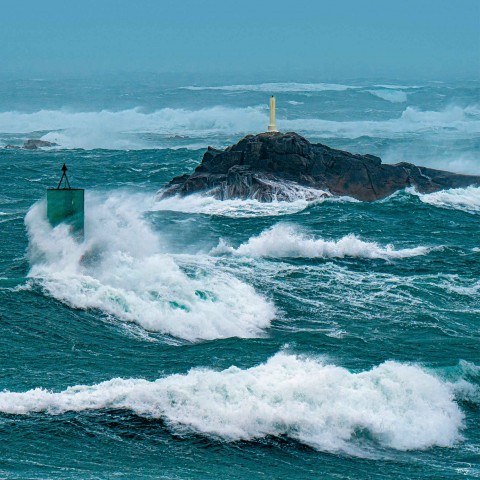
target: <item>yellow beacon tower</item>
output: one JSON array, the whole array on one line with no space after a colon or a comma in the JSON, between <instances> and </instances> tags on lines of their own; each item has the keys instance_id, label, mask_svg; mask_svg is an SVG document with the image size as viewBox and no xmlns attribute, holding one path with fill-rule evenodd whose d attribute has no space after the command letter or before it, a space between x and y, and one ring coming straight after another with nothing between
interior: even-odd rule
<instances>
[{"instance_id":1,"label":"yellow beacon tower","mask_svg":"<svg viewBox=\"0 0 480 480\"><path fill-rule=\"evenodd\" d=\"M276 105L275 100L275 96L272 95L270 98L270 122L268 126L268 132L278 132L277 128L276 127L276 116L275 111Z\"/></svg>"}]
</instances>

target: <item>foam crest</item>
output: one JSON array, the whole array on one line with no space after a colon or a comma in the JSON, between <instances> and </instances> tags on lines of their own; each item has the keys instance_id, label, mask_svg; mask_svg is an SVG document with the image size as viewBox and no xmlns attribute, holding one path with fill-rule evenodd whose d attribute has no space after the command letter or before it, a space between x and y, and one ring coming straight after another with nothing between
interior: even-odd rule
<instances>
[{"instance_id":1,"label":"foam crest","mask_svg":"<svg viewBox=\"0 0 480 480\"><path fill-rule=\"evenodd\" d=\"M334 91L344 91L350 89L360 88L359 87L341 84L323 83L307 83L288 82L284 83L273 83L251 84L230 85L218 86L193 86L181 87L188 90L217 90L231 92L241 92L245 91L256 92L276 93L291 92L311 92Z\"/></svg>"},{"instance_id":2,"label":"foam crest","mask_svg":"<svg viewBox=\"0 0 480 480\"><path fill-rule=\"evenodd\" d=\"M256 293L252 287L227 274L212 270L211 265L196 269L197 273L187 275L175 261L174 257L167 254L159 236L142 217L142 212L147 211L152 201L146 196L116 193L103 197L90 192L87 198L86 241L80 244L69 235L68 229L64 224L52 229L45 219L45 202L35 204L27 214L26 223L30 239L29 253L31 265L29 276L38 279L46 291L55 298L75 308L97 309L125 321L134 322L151 331L157 331L192 341L203 339L227 338L232 336L249 337L260 336L275 314L273 306Z\"/></svg>"},{"instance_id":3,"label":"foam crest","mask_svg":"<svg viewBox=\"0 0 480 480\"><path fill-rule=\"evenodd\" d=\"M208 195L195 194L182 197L177 196L161 199L152 208L152 210L159 211L173 211L189 213L195 213L231 217L238 217L279 216L293 214L301 211L308 207L312 202L303 198L299 198L290 202L285 201L263 202L253 199L244 200L238 199L220 200Z\"/></svg>"},{"instance_id":4,"label":"foam crest","mask_svg":"<svg viewBox=\"0 0 480 480\"><path fill-rule=\"evenodd\" d=\"M44 132L42 139L57 143L63 148L90 148L123 149L164 148L179 145L186 148L198 148L205 144L206 139L216 139L218 147L230 142L230 137L264 130L268 120L267 105L262 105L244 108L235 108L219 106L194 110L166 108L149 113L139 108L119 111L107 111L73 112L65 110L43 110L31 113L0 112L0 133L26 135L36 132ZM278 125L281 131L295 131L313 138L331 137L352 138L371 136L383 138L400 137L414 133L437 133L441 131L450 135L480 134L480 113L478 105L464 107L453 106L441 111L421 111L413 107L407 107L400 117L383 120L341 121L325 120L318 118L287 118L278 118Z\"/></svg>"},{"instance_id":5,"label":"foam crest","mask_svg":"<svg viewBox=\"0 0 480 480\"><path fill-rule=\"evenodd\" d=\"M475 134L480 132L480 113L478 105L466 107L451 106L441 111L424 111L409 106L403 111L400 117L386 120L336 121L317 119L278 120L278 124L281 129L297 131L313 136L317 135L322 136L350 138L356 138L362 136L369 136L383 138L401 137L405 135L416 133L437 133L441 131L450 135L456 135Z\"/></svg>"},{"instance_id":6,"label":"foam crest","mask_svg":"<svg viewBox=\"0 0 480 480\"><path fill-rule=\"evenodd\" d=\"M452 148L441 148L434 149L432 147L428 153L413 144L410 148L390 148L381 156L385 164L394 164L406 161L416 165L420 165L436 169L459 173L475 175L480 174L480 166L479 155L474 151L456 151Z\"/></svg>"},{"instance_id":7,"label":"foam crest","mask_svg":"<svg viewBox=\"0 0 480 480\"><path fill-rule=\"evenodd\" d=\"M117 111L103 111L75 112L64 110L43 110L31 113L14 112L0 112L0 132L23 134L41 131L49 131L41 139L57 143L64 148L79 148L92 149L97 148L130 149L163 147L166 139L146 140L144 134L154 134L167 139L176 135L186 135L196 137L206 137L214 135L229 135L233 133L245 133L253 131L262 131L267 121L266 107L231 108L218 106L196 110L164 108L153 112L146 112L139 108Z\"/></svg>"},{"instance_id":8,"label":"foam crest","mask_svg":"<svg viewBox=\"0 0 480 480\"><path fill-rule=\"evenodd\" d=\"M415 85L407 85L389 84L376 84L373 86L378 87L384 89L392 89L396 90L401 89L417 89L424 88L423 86Z\"/></svg>"},{"instance_id":9,"label":"foam crest","mask_svg":"<svg viewBox=\"0 0 480 480\"><path fill-rule=\"evenodd\" d=\"M316 238L307 235L293 226L286 224L278 224L263 232L258 236L252 237L245 243L236 248L231 247L222 240L216 248L212 250L211 254L230 254L260 257L291 258L299 257L306 258L337 258L352 257L372 259L398 259L428 254L428 247L419 247L396 250L391 244L383 247L375 242L366 242L351 234L344 237L337 241L330 241Z\"/></svg>"},{"instance_id":10,"label":"foam crest","mask_svg":"<svg viewBox=\"0 0 480 480\"><path fill-rule=\"evenodd\" d=\"M418 196L422 202L438 207L458 210L474 214L480 213L480 187L472 187L443 190L428 194L422 194L417 192L413 189L407 189L410 193Z\"/></svg>"},{"instance_id":11,"label":"foam crest","mask_svg":"<svg viewBox=\"0 0 480 480\"><path fill-rule=\"evenodd\" d=\"M161 418L175 430L200 433L229 441L258 439L268 436L286 436L322 451L344 451L362 456L361 438L364 431L381 446L401 450L424 449L435 446L448 447L461 438L460 431L463 426L463 415L455 401L451 385L441 380L419 367L390 361L363 372L353 373L343 368L310 358L280 352L263 364L244 370L233 366L225 370L193 369L183 375L173 375L151 382L141 379L115 379L90 386L78 385L59 392L53 392L39 388L20 393L5 391L0 393L0 411L9 414L26 414L37 412L52 414L104 409L125 409L146 417Z\"/></svg>"},{"instance_id":12,"label":"foam crest","mask_svg":"<svg viewBox=\"0 0 480 480\"><path fill-rule=\"evenodd\" d=\"M403 91L399 90L386 89L384 90L368 90L369 93L382 99L388 101L392 103L402 103L407 101L407 93Z\"/></svg>"}]
</instances>

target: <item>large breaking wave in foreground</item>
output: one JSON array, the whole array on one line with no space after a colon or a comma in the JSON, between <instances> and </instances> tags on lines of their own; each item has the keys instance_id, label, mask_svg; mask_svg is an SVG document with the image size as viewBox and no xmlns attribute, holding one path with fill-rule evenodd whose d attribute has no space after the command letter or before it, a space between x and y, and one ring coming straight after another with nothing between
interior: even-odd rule
<instances>
[{"instance_id":1,"label":"large breaking wave in foreground","mask_svg":"<svg viewBox=\"0 0 480 480\"><path fill-rule=\"evenodd\" d=\"M246 369L232 367L222 371L216 371L205 368L192 370L184 375L172 375L152 382L140 379L115 379L90 386L78 385L59 392L54 392L39 388L20 393L12 392L0 392L0 412L14 414L25 414L40 412L57 415L65 412L106 409L127 409L139 415L164 419L173 429L188 430L229 440L250 440L270 436L287 436L320 450L329 451L343 450L351 454L362 455L361 432L367 432L379 445L401 450L422 449L434 446L451 447L460 437L464 418L455 401L455 385L441 380L418 366L387 362L364 372L352 373L343 368L311 358L279 353L261 365ZM473 390L473 386L461 381L460 389Z\"/></svg>"}]
</instances>

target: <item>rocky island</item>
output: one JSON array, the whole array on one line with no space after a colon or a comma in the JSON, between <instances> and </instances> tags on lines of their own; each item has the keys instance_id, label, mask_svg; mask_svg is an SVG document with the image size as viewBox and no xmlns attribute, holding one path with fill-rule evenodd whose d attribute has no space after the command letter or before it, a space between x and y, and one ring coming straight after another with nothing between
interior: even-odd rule
<instances>
[{"instance_id":1,"label":"rocky island","mask_svg":"<svg viewBox=\"0 0 480 480\"><path fill-rule=\"evenodd\" d=\"M414 165L409 163L383 164L380 158L369 154L361 155L335 149L319 143L313 144L296 133L267 132L255 135L248 135L237 143L223 150L208 147L200 164L193 173L173 178L159 193L160 198L176 195L182 196L205 191L219 199L239 198L244 199L252 198L265 202L276 200L292 200L292 191L303 188L305 192L322 191L327 195L349 196L362 201L372 201L384 198L399 190L414 186L419 192L428 193L444 189L466 187L472 185L480 185L480 176L463 175Z\"/></svg>"},{"instance_id":2,"label":"rocky island","mask_svg":"<svg viewBox=\"0 0 480 480\"><path fill-rule=\"evenodd\" d=\"M24 143L23 147L18 146L9 144L4 147L6 149L18 149L22 148L28 150L36 150L39 148L58 146L58 144L53 142L46 141L37 139L29 139Z\"/></svg>"}]
</instances>

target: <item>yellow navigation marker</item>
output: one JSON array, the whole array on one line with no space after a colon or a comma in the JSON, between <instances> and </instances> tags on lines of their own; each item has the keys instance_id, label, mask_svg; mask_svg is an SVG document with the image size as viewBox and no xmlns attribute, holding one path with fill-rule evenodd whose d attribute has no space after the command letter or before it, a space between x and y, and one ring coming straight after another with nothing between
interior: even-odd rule
<instances>
[{"instance_id":1,"label":"yellow navigation marker","mask_svg":"<svg viewBox=\"0 0 480 480\"><path fill-rule=\"evenodd\" d=\"M272 95L270 98L270 123L268 126L268 132L279 132L276 128L276 116L275 111L276 105L275 100L275 96Z\"/></svg>"}]
</instances>

